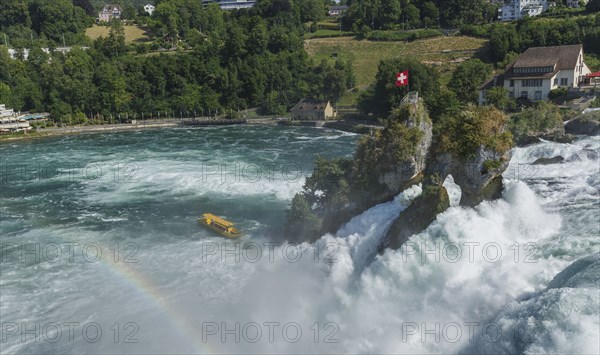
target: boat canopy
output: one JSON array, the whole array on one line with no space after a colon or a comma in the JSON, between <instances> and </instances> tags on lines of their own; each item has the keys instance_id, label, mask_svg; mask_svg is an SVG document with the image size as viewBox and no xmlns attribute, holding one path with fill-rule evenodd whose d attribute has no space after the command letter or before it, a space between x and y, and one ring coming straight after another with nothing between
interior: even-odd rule
<instances>
[{"instance_id":1,"label":"boat canopy","mask_svg":"<svg viewBox=\"0 0 600 355\"><path fill-rule=\"evenodd\" d=\"M203 218L208 219L210 219L216 223L221 225L225 227L232 227L235 225L234 224L223 219L219 217L212 214L206 213L208 214L203 214Z\"/></svg>"}]
</instances>

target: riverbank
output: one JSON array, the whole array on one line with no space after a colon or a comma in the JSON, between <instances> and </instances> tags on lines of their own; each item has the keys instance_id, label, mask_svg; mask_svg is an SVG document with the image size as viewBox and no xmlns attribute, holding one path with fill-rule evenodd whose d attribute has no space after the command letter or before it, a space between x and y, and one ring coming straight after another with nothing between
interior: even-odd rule
<instances>
[{"instance_id":1,"label":"riverbank","mask_svg":"<svg viewBox=\"0 0 600 355\"><path fill-rule=\"evenodd\" d=\"M0 135L0 143L44 138L80 134L108 132L115 132L146 129L154 129L178 127L186 127L181 120L169 120L167 121L148 121L135 124L117 124L101 125L79 126L72 126L52 128L46 128L26 133L22 132L4 135ZM246 125L276 125L276 121L270 118L247 119Z\"/></svg>"},{"instance_id":2,"label":"riverbank","mask_svg":"<svg viewBox=\"0 0 600 355\"><path fill-rule=\"evenodd\" d=\"M0 136L0 143L5 142L52 137L88 133L113 132L146 129L153 129L179 126L180 122L169 121L171 122L158 122L138 124L121 124L86 126L73 126L53 128L47 128L25 133L22 132Z\"/></svg>"},{"instance_id":3,"label":"riverbank","mask_svg":"<svg viewBox=\"0 0 600 355\"><path fill-rule=\"evenodd\" d=\"M50 128L46 128L26 133L22 132L4 135L0 135L0 143L44 138L80 134L128 131L133 130L181 127L190 127L180 120L170 120L166 121L147 121L136 124L113 124L105 125L73 126ZM364 134L368 133L374 129L381 129L382 126L370 124L365 121L349 120L327 121L323 127L352 133ZM255 126L272 126L280 124L282 122L269 117L254 118L247 119L244 125Z\"/></svg>"}]
</instances>

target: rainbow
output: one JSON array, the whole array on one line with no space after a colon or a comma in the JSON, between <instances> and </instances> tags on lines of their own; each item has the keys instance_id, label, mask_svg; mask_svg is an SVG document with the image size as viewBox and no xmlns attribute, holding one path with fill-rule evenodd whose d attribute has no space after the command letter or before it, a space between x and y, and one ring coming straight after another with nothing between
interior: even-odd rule
<instances>
[{"instance_id":1,"label":"rainbow","mask_svg":"<svg viewBox=\"0 0 600 355\"><path fill-rule=\"evenodd\" d=\"M164 314L178 334L182 335L187 339L191 340L194 350L194 354L216 354L220 352L206 343L202 342L202 336L193 332L194 327L190 324L189 320L185 317L169 303L167 299L153 283L153 282L127 263L121 262L116 262L111 259L112 254L108 253L102 253L101 261L101 265L113 275L119 278L123 281L152 304L158 307Z\"/></svg>"}]
</instances>

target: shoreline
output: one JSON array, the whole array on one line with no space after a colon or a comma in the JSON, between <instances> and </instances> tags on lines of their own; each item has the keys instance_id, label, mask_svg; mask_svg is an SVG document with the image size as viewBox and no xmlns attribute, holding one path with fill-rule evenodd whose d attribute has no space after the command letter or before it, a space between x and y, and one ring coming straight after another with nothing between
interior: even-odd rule
<instances>
[{"instance_id":1,"label":"shoreline","mask_svg":"<svg viewBox=\"0 0 600 355\"><path fill-rule=\"evenodd\" d=\"M24 134L0 136L0 144L28 140L32 140L73 135L88 134L108 132L121 132L139 130L184 127L194 127L182 124L180 120L172 120L164 122L155 122L136 124L117 124L90 126L72 126L57 128L48 128L34 131ZM326 122L324 128L359 134L369 133L373 129L381 129L382 127L378 125L368 124L362 121L346 120ZM248 119L244 125L253 126L277 126L281 123L271 118L255 118L253 119ZM209 125L203 127L211 126Z\"/></svg>"},{"instance_id":2,"label":"shoreline","mask_svg":"<svg viewBox=\"0 0 600 355\"><path fill-rule=\"evenodd\" d=\"M135 130L155 129L181 127L191 127L182 124L178 119L177 121L145 123L137 124L118 124L91 126L72 126L57 128L51 128L34 131L25 134L13 135L7 135L6 139L0 136L0 144L4 143L27 140L31 140L82 134L109 132L121 132ZM277 125L277 122L271 119L262 118L258 119L248 119L247 125Z\"/></svg>"}]
</instances>

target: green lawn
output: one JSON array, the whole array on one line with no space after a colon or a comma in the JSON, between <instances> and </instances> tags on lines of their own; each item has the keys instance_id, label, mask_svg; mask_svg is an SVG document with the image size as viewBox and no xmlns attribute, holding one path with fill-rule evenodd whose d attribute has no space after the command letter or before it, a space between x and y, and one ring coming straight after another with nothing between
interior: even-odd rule
<instances>
[{"instance_id":1,"label":"green lawn","mask_svg":"<svg viewBox=\"0 0 600 355\"><path fill-rule=\"evenodd\" d=\"M146 29L139 26L133 25L125 25L124 27L126 43L141 42L149 40ZM86 30L86 34L90 39L94 40L101 37L108 37L110 29L110 27L94 25Z\"/></svg>"},{"instance_id":2,"label":"green lawn","mask_svg":"<svg viewBox=\"0 0 600 355\"><path fill-rule=\"evenodd\" d=\"M382 42L363 40L358 40L352 37L306 39L305 44L305 49L311 58L314 58L317 63L324 59L333 61L336 56L352 58L354 71L357 81L357 89L349 91L343 96L338 104L342 106L350 106L356 104L361 93L374 82L380 60L405 56L417 58L422 62L438 69L441 74L441 80L444 85L448 83L454 70L460 63L473 57L486 46L487 40L479 38L464 36L453 36L449 37L440 37L418 40L411 42Z\"/></svg>"},{"instance_id":3,"label":"green lawn","mask_svg":"<svg viewBox=\"0 0 600 355\"><path fill-rule=\"evenodd\" d=\"M310 57L314 58L317 63L323 59L334 60L334 54L352 58L354 63L354 70L357 80L357 86L362 89L367 87L374 82L379 60L405 56L414 57L429 65L436 67L442 72L442 76L448 77L460 62L470 59L487 44L487 40L479 38L460 36L439 37L409 42L379 42L363 40L357 40L351 37L310 39L305 41L305 48Z\"/></svg>"}]
</instances>

